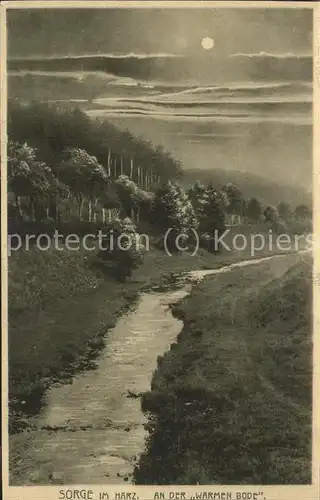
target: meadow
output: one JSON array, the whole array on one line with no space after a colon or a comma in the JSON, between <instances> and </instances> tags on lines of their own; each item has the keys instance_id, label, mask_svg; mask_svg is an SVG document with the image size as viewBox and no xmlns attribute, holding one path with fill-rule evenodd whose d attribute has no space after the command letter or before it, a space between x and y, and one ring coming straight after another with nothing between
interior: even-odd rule
<instances>
[{"instance_id":1,"label":"meadow","mask_svg":"<svg viewBox=\"0 0 320 500\"><path fill-rule=\"evenodd\" d=\"M190 296L173 308L173 313L185 323L183 329L168 353L158 359L158 367L153 378L151 390L143 395L142 406L149 418L149 437L146 451L135 471L136 484L309 484L311 479L312 375L312 267L309 257L287 256L246 268L239 269L214 277L209 277L195 288Z\"/></svg>"}]
</instances>

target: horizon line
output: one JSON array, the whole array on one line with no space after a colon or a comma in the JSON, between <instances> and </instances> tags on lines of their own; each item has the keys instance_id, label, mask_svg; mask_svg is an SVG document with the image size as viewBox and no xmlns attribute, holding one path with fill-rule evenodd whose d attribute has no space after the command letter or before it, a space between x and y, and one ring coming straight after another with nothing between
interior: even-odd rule
<instances>
[{"instance_id":1,"label":"horizon line","mask_svg":"<svg viewBox=\"0 0 320 500\"><path fill-rule=\"evenodd\" d=\"M199 50L197 53L193 51L189 54L185 53L137 53L133 52L127 53L99 53L101 52L87 54L45 55L13 56L8 55L7 60L34 60L67 59L76 59L100 57L118 59L134 58L138 59L159 58L178 58L199 57L199 55L208 56L212 55L219 58L245 57L252 58L262 57L277 58L312 58L313 56L312 52L308 53L290 53L292 52L274 54L262 51L255 53L248 53L242 52L216 55L214 50L210 51Z\"/></svg>"}]
</instances>

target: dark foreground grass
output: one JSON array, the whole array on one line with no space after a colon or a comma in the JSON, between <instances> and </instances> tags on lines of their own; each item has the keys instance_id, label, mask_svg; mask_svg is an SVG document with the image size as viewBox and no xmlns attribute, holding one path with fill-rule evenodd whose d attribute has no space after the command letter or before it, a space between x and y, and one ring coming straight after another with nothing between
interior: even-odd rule
<instances>
[{"instance_id":1,"label":"dark foreground grass","mask_svg":"<svg viewBox=\"0 0 320 500\"><path fill-rule=\"evenodd\" d=\"M208 278L194 289L191 295L174 308L174 314L184 320L184 328L169 352L158 360L158 367L152 382L152 390L143 396L142 407L149 416L147 448L135 472L135 483L140 484L306 484L311 482L312 368L311 301L311 264L305 257L289 256L255 266L235 270L219 276Z\"/></svg>"}]
</instances>

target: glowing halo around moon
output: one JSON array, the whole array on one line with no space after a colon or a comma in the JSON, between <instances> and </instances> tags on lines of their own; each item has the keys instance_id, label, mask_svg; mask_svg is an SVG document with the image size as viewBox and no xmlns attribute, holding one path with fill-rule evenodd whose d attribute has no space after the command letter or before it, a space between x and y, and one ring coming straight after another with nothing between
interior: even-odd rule
<instances>
[{"instance_id":1,"label":"glowing halo around moon","mask_svg":"<svg viewBox=\"0 0 320 500\"><path fill-rule=\"evenodd\" d=\"M201 39L201 45L203 49L208 50L212 49L213 48L215 44L213 38L209 37L205 37Z\"/></svg>"}]
</instances>

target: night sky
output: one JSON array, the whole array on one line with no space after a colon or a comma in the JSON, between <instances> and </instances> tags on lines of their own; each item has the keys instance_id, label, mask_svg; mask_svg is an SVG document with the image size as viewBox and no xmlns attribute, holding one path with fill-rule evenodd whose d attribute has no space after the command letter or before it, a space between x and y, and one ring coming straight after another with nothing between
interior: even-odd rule
<instances>
[{"instance_id":1,"label":"night sky","mask_svg":"<svg viewBox=\"0 0 320 500\"><path fill-rule=\"evenodd\" d=\"M76 98L79 85L92 91L100 106L97 111L118 126L166 148L183 163L185 169L197 167L207 170L218 168L254 173L280 183L311 187L312 177L312 44L313 10L305 8L201 8L148 8L140 9L116 8L108 9L8 9L8 46L9 58L58 56L59 62L51 61L37 61L34 70L49 71L44 75L22 76L8 81L11 92L31 98L69 99ZM78 59L63 59L59 56L99 55L164 54L183 56L178 58L149 57L91 58L84 64ZM33 61L10 61L9 69L31 69ZM210 51L201 48L201 40L205 37L214 38L214 46ZM64 71L76 71L61 83L59 73L62 66ZM94 72L79 83L77 77L86 70ZM170 92L163 83L173 86ZM214 86L208 89L202 86Z\"/></svg>"},{"instance_id":2,"label":"night sky","mask_svg":"<svg viewBox=\"0 0 320 500\"><path fill-rule=\"evenodd\" d=\"M191 55L201 52L200 41L203 36L212 36L215 41L215 47L211 54L220 55L238 52L255 53L262 51L270 53L310 53L312 49L312 10L307 9L151 9L44 9L14 10L8 11L8 46L9 56L55 55L110 53L116 54L137 53L167 53Z\"/></svg>"}]
</instances>

